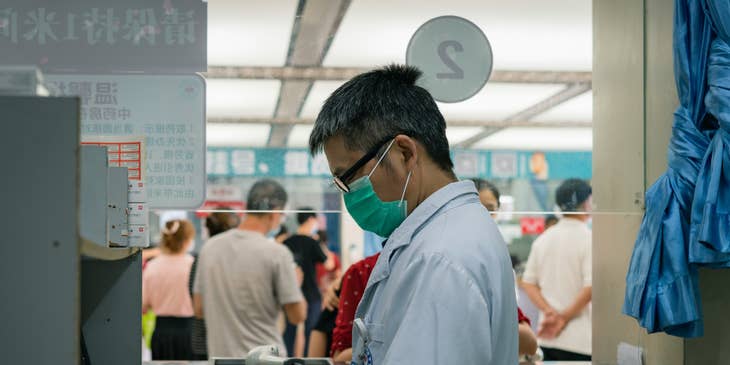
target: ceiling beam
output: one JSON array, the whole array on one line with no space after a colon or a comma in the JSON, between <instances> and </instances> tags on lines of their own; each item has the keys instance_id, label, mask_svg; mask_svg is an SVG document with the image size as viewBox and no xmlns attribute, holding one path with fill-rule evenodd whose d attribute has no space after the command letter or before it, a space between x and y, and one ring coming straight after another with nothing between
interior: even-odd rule
<instances>
[{"instance_id":1,"label":"ceiling beam","mask_svg":"<svg viewBox=\"0 0 730 365\"><path fill-rule=\"evenodd\" d=\"M294 66L276 67L222 66L209 66L208 71L204 75L211 79L275 79L285 81L293 80L300 81L343 81L348 80L362 73L372 70L371 68L349 67ZM592 72L574 71L528 71L506 70L494 70L491 75L489 81L493 83L526 83L555 84L590 83L592 78Z\"/></svg>"},{"instance_id":2,"label":"ceiling beam","mask_svg":"<svg viewBox=\"0 0 730 365\"><path fill-rule=\"evenodd\" d=\"M532 127L563 128L592 127L591 121L579 122L544 122L522 121L517 120L511 121L458 120L447 120L447 126L452 127L476 127L495 128L500 129L514 127ZM313 125L315 120L304 118L209 118L207 124L245 124L288 125L292 126L297 125Z\"/></svg>"},{"instance_id":3,"label":"ceiling beam","mask_svg":"<svg viewBox=\"0 0 730 365\"><path fill-rule=\"evenodd\" d=\"M515 121L529 121L536 116L541 114L573 98L591 90L591 83L577 83L568 85L562 90L555 94L505 119L504 122L509 123ZM493 128L487 127L487 128L457 144L458 147L467 148L473 145L496 132ZM534 122L533 126L540 123Z\"/></svg>"},{"instance_id":4,"label":"ceiling beam","mask_svg":"<svg viewBox=\"0 0 730 365\"><path fill-rule=\"evenodd\" d=\"M300 0L290 42L286 63L286 67L305 67L320 66L328 50L336 32L350 4L350 0ZM313 84L313 80L282 79L278 102L274 114L274 118L297 118L300 113ZM285 124L274 124L271 128L267 145L274 147L282 147L286 145L290 133L293 126Z\"/></svg>"}]
</instances>

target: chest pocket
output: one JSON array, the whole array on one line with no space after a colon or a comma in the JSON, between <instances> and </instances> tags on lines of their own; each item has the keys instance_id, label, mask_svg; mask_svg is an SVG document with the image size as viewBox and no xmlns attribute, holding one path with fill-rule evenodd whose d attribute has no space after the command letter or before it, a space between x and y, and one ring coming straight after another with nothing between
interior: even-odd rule
<instances>
[{"instance_id":1,"label":"chest pocket","mask_svg":"<svg viewBox=\"0 0 730 365\"><path fill-rule=\"evenodd\" d=\"M385 342L384 338L385 334L384 333L385 329L383 325L378 323L369 322L365 324L369 333L370 343L376 342L382 344Z\"/></svg>"},{"instance_id":2,"label":"chest pocket","mask_svg":"<svg viewBox=\"0 0 730 365\"><path fill-rule=\"evenodd\" d=\"M383 324L370 322L366 323L360 319L356 319L353 325L353 329L357 334L359 339L353 349L355 351L354 356L355 361L354 364L361 365L371 365L379 363L385 353L384 344L384 328Z\"/></svg>"}]
</instances>

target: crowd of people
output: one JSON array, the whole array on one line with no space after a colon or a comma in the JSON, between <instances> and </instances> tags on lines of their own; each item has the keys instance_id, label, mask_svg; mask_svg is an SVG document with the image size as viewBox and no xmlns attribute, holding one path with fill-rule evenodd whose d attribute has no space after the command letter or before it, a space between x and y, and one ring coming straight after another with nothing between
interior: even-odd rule
<instances>
[{"instance_id":1,"label":"crowd of people","mask_svg":"<svg viewBox=\"0 0 730 365\"><path fill-rule=\"evenodd\" d=\"M192 223L186 220L171 220L164 225L159 255L145 265L143 277L143 311L151 310L158 316L151 344L152 358L162 360L203 360L209 357L206 330L222 335L213 335L212 356L223 357L245 356L251 348L264 344L279 344L281 353L299 357L331 357L336 361L349 361L352 357L352 327L357 308L371 273L378 261L379 253L352 264L341 276L339 258L327 248L327 233L319 228L318 217L312 208L302 207L296 217L299 226L293 235L274 234L282 240L271 239L263 233L282 232L281 217L266 217L271 224L261 224L261 219L255 215L239 225L239 216L233 213L213 213L204 220L209 238L196 260L189 252L196 233ZM560 220L554 229L548 230L535 241L520 285L543 314L538 334L545 360L584 360L590 358L590 312L586 309L590 301L590 231L585 223L589 218L590 187L581 180L568 180L558 189L556 201L564 212L574 212ZM537 351L537 338L530 321L518 307L518 346L520 355L534 355ZM494 219L500 207L498 189L488 181L478 179L474 181L482 204ZM256 184L249 195L270 202L277 199L257 191L262 189L279 196L280 208L286 203L284 189L274 181L266 180ZM239 232L242 226L259 228L250 232ZM210 287L207 307L204 294L206 284ZM267 256L278 258L262 265ZM260 202L249 200L250 206L261 206ZM246 343L243 332L249 332L251 337ZM286 326L281 330L281 318L286 318ZM214 317L206 326L205 317ZM252 280L241 278L247 275L256 278ZM227 236L215 237L230 230ZM269 329L259 333L260 327Z\"/></svg>"},{"instance_id":2,"label":"crowd of people","mask_svg":"<svg viewBox=\"0 0 730 365\"><path fill-rule=\"evenodd\" d=\"M276 345L283 356L324 357L360 364L416 363L423 364L468 363L493 364L516 364L518 356L542 353L546 360L590 360L591 237L588 225L591 209L591 187L584 181L570 178L557 189L555 201L564 215L535 241L520 281L514 273L506 245L493 216L500 208L500 191L486 180L460 181L454 176L443 119L431 96L415 83L420 73L407 66L390 66L355 77L332 94L323 107L310 138L311 152L324 151L334 176L333 182L343 193L346 209L361 228L387 238L381 252L354 263L342 274L338 257L327 249L328 237L314 208L297 208L297 228L291 235L284 225L288 194L280 183L267 179L256 182L247 193L246 213L239 222L236 215L217 212L205 219L210 238L203 244L196 259L187 252L195 234L192 224L184 219L165 223L160 254L148 262L143 273L143 310L155 312L158 321L152 338L152 358L163 360L190 360L211 357L245 357L250 350L261 345ZM517 305L517 287L522 288L540 312L539 318L527 318ZM539 322L535 334L530 321Z\"/></svg>"}]
</instances>

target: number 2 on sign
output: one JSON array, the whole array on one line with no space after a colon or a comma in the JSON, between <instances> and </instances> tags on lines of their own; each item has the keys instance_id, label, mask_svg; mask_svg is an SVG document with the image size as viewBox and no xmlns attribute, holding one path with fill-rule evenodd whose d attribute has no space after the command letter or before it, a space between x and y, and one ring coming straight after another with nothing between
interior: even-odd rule
<instances>
[{"instance_id":1,"label":"number 2 on sign","mask_svg":"<svg viewBox=\"0 0 730 365\"><path fill-rule=\"evenodd\" d=\"M463 69L459 67L456 63L450 56L447 51L448 48L452 48L456 52L463 52L463 47L461 43L457 41L453 40L448 40L440 43L438 47L438 54L442 61L452 72L448 73L437 73L437 79L464 79L464 73Z\"/></svg>"}]
</instances>

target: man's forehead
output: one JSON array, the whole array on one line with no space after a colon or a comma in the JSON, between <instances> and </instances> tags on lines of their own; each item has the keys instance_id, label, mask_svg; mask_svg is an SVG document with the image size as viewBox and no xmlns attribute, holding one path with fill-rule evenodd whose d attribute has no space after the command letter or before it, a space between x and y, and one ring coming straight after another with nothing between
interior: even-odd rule
<instances>
[{"instance_id":1,"label":"man's forehead","mask_svg":"<svg viewBox=\"0 0 730 365\"><path fill-rule=\"evenodd\" d=\"M361 157L363 153L358 151L347 148L344 139L339 136L331 138L324 143L324 152L328 162L331 172L335 175L339 175L343 173Z\"/></svg>"}]
</instances>

